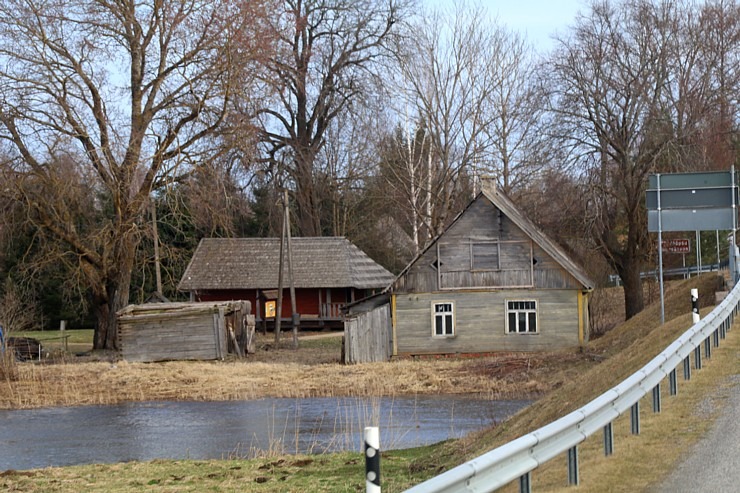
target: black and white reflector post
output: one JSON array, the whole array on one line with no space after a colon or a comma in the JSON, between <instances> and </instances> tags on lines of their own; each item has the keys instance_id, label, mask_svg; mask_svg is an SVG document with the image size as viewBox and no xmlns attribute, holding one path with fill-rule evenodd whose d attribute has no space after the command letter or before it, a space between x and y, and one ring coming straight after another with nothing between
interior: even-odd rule
<instances>
[{"instance_id":1,"label":"black and white reflector post","mask_svg":"<svg viewBox=\"0 0 740 493\"><path fill-rule=\"evenodd\" d=\"M693 324L697 323L700 319L698 301L698 289L694 288L690 292L691 294L692 310L692 314Z\"/></svg>"},{"instance_id":2,"label":"black and white reflector post","mask_svg":"<svg viewBox=\"0 0 740 493\"><path fill-rule=\"evenodd\" d=\"M379 431L379 427L366 427L364 430L364 450L366 461L366 493L381 493L380 480L380 456Z\"/></svg>"}]
</instances>

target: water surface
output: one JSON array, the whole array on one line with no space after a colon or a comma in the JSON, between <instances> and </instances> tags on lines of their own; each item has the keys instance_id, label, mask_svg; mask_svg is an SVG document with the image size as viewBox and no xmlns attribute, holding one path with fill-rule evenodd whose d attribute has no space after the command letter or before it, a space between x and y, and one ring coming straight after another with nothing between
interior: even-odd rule
<instances>
[{"instance_id":1,"label":"water surface","mask_svg":"<svg viewBox=\"0 0 740 493\"><path fill-rule=\"evenodd\" d=\"M96 463L109 463L158 459L215 459L249 457L261 450L278 451L282 453L315 453L344 450L361 450L364 426L380 426L381 450L405 448L434 443L450 438L456 438L504 419L527 405L530 401L494 401L458 396L405 396L401 397L366 398L265 399L244 401L206 402L151 402L129 403L111 406L92 406L0 411L0 470Z\"/></svg>"}]
</instances>

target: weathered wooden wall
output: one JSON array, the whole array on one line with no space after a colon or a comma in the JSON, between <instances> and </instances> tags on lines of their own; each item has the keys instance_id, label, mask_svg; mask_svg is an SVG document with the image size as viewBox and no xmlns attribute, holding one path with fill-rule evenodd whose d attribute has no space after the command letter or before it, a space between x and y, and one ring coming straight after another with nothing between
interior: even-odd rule
<instances>
[{"instance_id":1,"label":"weathered wooden wall","mask_svg":"<svg viewBox=\"0 0 740 493\"><path fill-rule=\"evenodd\" d=\"M227 328L226 316L238 311L244 312L240 315L250 321L238 328L249 332L243 336L251 345L254 328L253 318L248 316L251 305L247 302L230 302L228 303L157 303L141 305L131 305L118 313L119 330L118 335L118 345L121 358L127 361L145 362L171 360L202 360L223 359L228 352L229 339L235 339L237 334L232 338ZM232 331L236 330L238 324L231 322Z\"/></svg>"},{"instance_id":2,"label":"weathered wooden wall","mask_svg":"<svg viewBox=\"0 0 740 493\"><path fill-rule=\"evenodd\" d=\"M481 195L432 247L426 250L394 285L393 292L414 292L418 293L465 288L498 288L521 287L545 289L581 288L579 282L563 268L522 230L492 204L486 197Z\"/></svg>"},{"instance_id":3,"label":"weathered wooden wall","mask_svg":"<svg viewBox=\"0 0 740 493\"><path fill-rule=\"evenodd\" d=\"M579 333L578 292L574 290L530 290L512 291L490 290L486 291L469 291L397 294L395 311L396 323L395 335L398 355L442 354L553 350L562 348L577 347L579 343ZM538 304L538 333L506 333L506 300L536 300ZM449 302L454 303L455 325L455 335L451 337L433 337L432 303Z\"/></svg>"},{"instance_id":4,"label":"weathered wooden wall","mask_svg":"<svg viewBox=\"0 0 740 493\"><path fill-rule=\"evenodd\" d=\"M391 325L391 313L389 304L385 304L366 312L354 315L345 319L344 342L344 362L349 363L359 363L387 361L392 354Z\"/></svg>"},{"instance_id":5,"label":"weathered wooden wall","mask_svg":"<svg viewBox=\"0 0 740 493\"><path fill-rule=\"evenodd\" d=\"M296 305L297 311L301 316L301 325L305 327L319 327L342 328L341 307L354 300L362 298L366 295L366 291L353 288L297 288L296 293ZM265 302L259 290L252 289L232 290L206 290L193 294L194 301L203 302L214 302L236 300L248 300L252 305L256 318L256 322L260 324L265 321ZM290 321L292 313L289 288L285 287L283 293L283 300L281 312L283 321ZM274 318L270 317L268 321L268 327L273 328ZM271 293L276 296L277 289L270 289Z\"/></svg>"}]
</instances>

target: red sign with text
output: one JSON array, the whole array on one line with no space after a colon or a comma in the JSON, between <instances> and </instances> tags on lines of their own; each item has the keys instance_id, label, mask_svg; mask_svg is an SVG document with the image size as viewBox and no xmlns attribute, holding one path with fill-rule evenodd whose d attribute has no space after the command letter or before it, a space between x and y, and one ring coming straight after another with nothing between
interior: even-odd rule
<instances>
[{"instance_id":1,"label":"red sign with text","mask_svg":"<svg viewBox=\"0 0 740 493\"><path fill-rule=\"evenodd\" d=\"M662 249L664 253L678 253L683 254L690 253L690 239L672 239L668 240L662 240Z\"/></svg>"}]
</instances>

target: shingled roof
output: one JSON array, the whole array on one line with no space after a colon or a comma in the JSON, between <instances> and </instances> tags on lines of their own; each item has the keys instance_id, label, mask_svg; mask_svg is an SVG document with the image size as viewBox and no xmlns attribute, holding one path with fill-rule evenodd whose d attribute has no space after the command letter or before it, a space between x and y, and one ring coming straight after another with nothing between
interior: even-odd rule
<instances>
[{"instance_id":1,"label":"shingled roof","mask_svg":"<svg viewBox=\"0 0 740 493\"><path fill-rule=\"evenodd\" d=\"M177 288L183 291L222 289L276 289L278 284L280 238L204 238L200 242ZM359 289L384 288L392 282L395 276L368 257L362 250L343 237L300 237L292 239L294 282L296 288L314 288L353 287ZM288 285L286 260L284 284Z\"/></svg>"}]
</instances>

